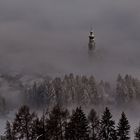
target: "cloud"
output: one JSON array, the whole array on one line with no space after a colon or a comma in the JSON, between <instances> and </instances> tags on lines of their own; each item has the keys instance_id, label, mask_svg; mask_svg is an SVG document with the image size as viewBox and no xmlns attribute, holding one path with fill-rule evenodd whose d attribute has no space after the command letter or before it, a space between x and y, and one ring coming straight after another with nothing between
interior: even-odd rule
<instances>
[{"instance_id":1,"label":"cloud","mask_svg":"<svg viewBox=\"0 0 140 140\"><path fill-rule=\"evenodd\" d=\"M63 74L72 72L80 74L93 74L100 79L110 79L114 74L115 76L119 73L130 73L139 77L140 73L138 72L140 63L139 58L140 46L139 48L140 32L139 26L140 22L139 11L140 2L137 0L120 0L116 1L108 0L70 0L72 1L64 0L24 0L5 0L0 2L0 67L1 71L14 71L32 73L59 74ZM96 57L92 58L94 60L89 59L87 51L88 38L88 34L91 24L94 27L96 35L97 52Z\"/></svg>"}]
</instances>

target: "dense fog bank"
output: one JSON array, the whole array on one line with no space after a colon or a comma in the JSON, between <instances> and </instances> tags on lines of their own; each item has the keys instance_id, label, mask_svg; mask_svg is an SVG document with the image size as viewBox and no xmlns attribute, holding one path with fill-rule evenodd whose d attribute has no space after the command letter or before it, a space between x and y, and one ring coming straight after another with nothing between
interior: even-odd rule
<instances>
[{"instance_id":1,"label":"dense fog bank","mask_svg":"<svg viewBox=\"0 0 140 140\"><path fill-rule=\"evenodd\" d=\"M72 73L87 75L93 75L101 80L106 80L115 78L119 73L126 74L126 73L131 74L137 77L140 77L139 69L140 64L138 60L140 51L139 46L140 42L139 36L140 32L139 27L139 10L140 2L136 0L133 1L129 0L116 1L108 0L98 0L90 1L92 0L83 1L85 0L68 1L60 0L56 1L44 0L39 1L35 0L28 1L16 0L6 0L0 3L0 72L11 72L43 74L60 75ZM88 49L88 37L90 29L92 25L95 31L96 45L96 58L89 60L87 51Z\"/></svg>"}]
</instances>

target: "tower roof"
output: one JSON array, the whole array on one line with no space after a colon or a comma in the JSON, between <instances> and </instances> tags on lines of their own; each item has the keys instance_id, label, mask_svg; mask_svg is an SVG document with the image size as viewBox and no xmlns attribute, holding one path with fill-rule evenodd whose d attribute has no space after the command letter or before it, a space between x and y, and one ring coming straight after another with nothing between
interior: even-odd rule
<instances>
[{"instance_id":1,"label":"tower roof","mask_svg":"<svg viewBox=\"0 0 140 140\"><path fill-rule=\"evenodd\" d=\"M93 27L91 25L90 32L90 36L93 37L95 36L94 33Z\"/></svg>"},{"instance_id":2,"label":"tower roof","mask_svg":"<svg viewBox=\"0 0 140 140\"><path fill-rule=\"evenodd\" d=\"M90 36L91 37L95 37L93 30L91 30L90 33L89 37Z\"/></svg>"}]
</instances>

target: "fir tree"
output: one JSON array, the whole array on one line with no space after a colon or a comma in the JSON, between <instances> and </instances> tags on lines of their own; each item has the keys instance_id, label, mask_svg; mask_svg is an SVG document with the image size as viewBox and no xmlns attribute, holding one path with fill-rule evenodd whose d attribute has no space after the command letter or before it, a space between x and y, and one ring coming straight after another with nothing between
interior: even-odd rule
<instances>
[{"instance_id":1,"label":"fir tree","mask_svg":"<svg viewBox=\"0 0 140 140\"><path fill-rule=\"evenodd\" d=\"M90 90L89 94L90 93L91 104L97 104L99 100L98 94L97 91L97 87L95 79L93 76L90 76L89 80L88 81L89 86Z\"/></svg>"},{"instance_id":2,"label":"fir tree","mask_svg":"<svg viewBox=\"0 0 140 140\"><path fill-rule=\"evenodd\" d=\"M6 124L6 128L5 135L7 140L13 140L12 131L11 125L9 121L8 120Z\"/></svg>"},{"instance_id":3,"label":"fir tree","mask_svg":"<svg viewBox=\"0 0 140 140\"><path fill-rule=\"evenodd\" d=\"M41 118L41 121L37 116L36 118L33 122L32 136L33 139L34 137L34 139L38 137L38 136L42 136L40 138L40 140L46 140L45 137L45 133L44 124L42 123L44 123Z\"/></svg>"},{"instance_id":4,"label":"fir tree","mask_svg":"<svg viewBox=\"0 0 140 140\"><path fill-rule=\"evenodd\" d=\"M100 124L99 117L97 115L96 111L93 109L91 109L90 114L89 112L88 118L91 128L90 127L92 134L92 135L91 139L94 140L98 140L98 139L99 132L100 126L99 122Z\"/></svg>"},{"instance_id":5,"label":"fir tree","mask_svg":"<svg viewBox=\"0 0 140 140\"><path fill-rule=\"evenodd\" d=\"M22 106L19 110L17 114L16 113L16 117L13 124L13 130L15 134L18 139L23 139L25 138L27 140L31 140L32 138L32 128L33 120L35 119L35 115L34 113L30 113L29 107L27 106Z\"/></svg>"},{"instance_id":6,"label":"fir tree","mask_svg":"<svg viewBox=\"0 0 140 140\"><path fill-rule=\"evenodd\" d=\"M134 140L140 140L140 124L137 129L134 131L135 135L135 136Z\"/></svg>"},{"instance_id":7,"label":"fir tree","mask_svg":"<svg viewBox=\"0 0 140 140\"><path fill-rule=\"evenodd\" d=\"M116 97L118 104L118 105L123 104L125 103L126 97L126 93L125 95L126 89L124 80L120 74L119 74L117 79L116 90L116 95L117 93Z\"/></svg>"},{"instance_id":8,"label":"fir tree","mask_svg":"<svg viewBox=\"0 0 140 140\"><path fill-rule=\"evenodd\" d=\"M117 134L118 140L129 140L130 139L129 135L130 127L128 120L124 112L122 112L121 117L118 124L117 129Z\"/></svg>"},{"instance_id":9,"label":"fir tree","mask_svg":"<svg viewBox=\"0 0 140 140\"><path fill-rule=\"evenodd\" d=\"M116 136L115 125L115 121L112 120L112 116L109 109L107 108L106 108L101 119L101 123L100 126L101 124L100 128L101 126L100 130L101 128L99 138L101 140L116 140Z\"/></svg>"},{"instance_id":10,"label":"fir tree","mask_svg":"<svg viewBox=\"0 0 140 140\"><path fill-rule=\"evenodd\" d=\"M49 103L48 91L47 87L46 82L43 82L39 84L39 82L37 85L36 81L33 86L27 90L27 94L28 94L26 98L28 99L28 103L33 107L37 108L41 108L45 105L47 104L45 103Z\"/></svg>"},{"instance_id":11,"label":"fir tree","mask_svg":"<svg viewBox=\"0 0 140 140\"><path fill-rule=\"evenodd\" d=\"M89 131L88 122L86 117L82 109L80 108L82 107L76 109L76 110L71 117L70 122L69 122L67 127L66 130L65 136L66 140L89 140Z\"/></svg>"},{"instance_id":12,"label":"fir tree","mask_svg":"<svg viewBox=\"0 0 140 140\"><path fill-rule=\"evenodd\" d=\"M64 138L64 134L67 116L67 111L62 109L59 105L56 105L52 110L50 113L49 117L47 121L47 125L46 127L47 131L47 135L49 139L58 140L63 140Z\"/></svg>"},{"instance_id":13,"label":"fir tree","mask_svg":"<svg viewBox=\"0 0 140 140\"><path fill-rule=\"evenodd\" d=\"M63 105L62 96L63 98L62 92L63 94L62 90L63 86L62 88L62 82L61 78L58 78L58 77L54 79L52 85L53 83L54 91L55 89L55 93L57 100L57 104L59 105Z\"/></svg>"}]
</instances>

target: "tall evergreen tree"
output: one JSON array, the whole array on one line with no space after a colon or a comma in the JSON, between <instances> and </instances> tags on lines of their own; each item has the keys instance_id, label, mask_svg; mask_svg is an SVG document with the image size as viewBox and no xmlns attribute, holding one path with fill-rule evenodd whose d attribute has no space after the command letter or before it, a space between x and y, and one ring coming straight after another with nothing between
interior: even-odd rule
<instances>
[{"instance_id":1,"label":"tall evergreen tree","mask_svg":"<svg viewBox=\"0 0 140 140\"><path fill-rule=\"evenodd\" d=\"M90 138L93 140L98 140L98 137L100 128L100 124L99 117L97 115L96 111L93 109L91 109L90 114L89 112L88 118L90 126L91 132L92 137Z\"/></svg>"},{"instance_id":2,"label":"tall evergreen tree","mask_svg":"<svg viewBox=\"0 0 140 140\"><path fill-rule=\"evenodd\" d=\"M66 140L89 140L89 131L88 122L86 117L82 109L80 108L82 107L76 109L76 110L71 117L70 122L69 122L67 127L66 130L65 136Z\"/></svg>"},{"instance_id":3,"label":"tall evergreen tree","mask_svg":"<svg viewBox=\"0 0 140 140\"><path fill-rule=\"evenodd\" d=\"M112 114L111 114L109 109L106 107L106 108L101 119L101 123L100 126L101 124L99 139L102 140L116 140L116 134L115 125L115 121L112 120Z\"/></svg>"},{"instance_id":4,"label":"tall evergreen tree","mask_svg":"<svg viewBox=\"0 0 140 140\"><path fill-rule=\"evenodd\" d=\"M31 104L29 105L35 108L41 108L48 103L49 103L48 89L47 88L46 82L38 83L35 82L33 86L27 90L27 98L26 96L28 103L29 104Z\"/></svg>"},{"instance_id":5,"label":"tall evergreen tree","mask_svg":"<svg viewBox=\"0 0 140 140\"><path fill-rule=\"evenodd\" d=\"M19 110L17 114L16 113L16 117L13 124L13 130L15 134L18 139L22 139L31 140L32 138L32 128L33 120L35 119L35 115L34 113L30 113L29 107L27 106L22 106Z\"/></svg>"},{"instance_id":6,"label":"tall evergreen tree","mask_svg":"<svg viewBox=\"0 0 140 140\"><path fill-rule=\"evenodd\" d=\"M140 123L138 127L134 132L135 134L134 140L140 140Z\"/></svg>"},{"instance_id":7,"label":"tall evergreen tree","mask_svg":"<svg viewBox=\"0 0 140 140\"><path fill-rule=\"evenodd\" d=\"M118 124L117 129L117 134L118 140L129 140L130 139L129 135L130 127L129 122L124 112L122 112L121 117Z\"/></svg>"},{"instance_id":8,"label":"tall evergreen tree","mask_svg":"<svg viewBox=\"0 0 140 140\"><path fill-rule=\"evenodd\" d=\"M89 91L90 94L91 104L97 104L99 100L99 96L98 95L96 82L94 77L92 76L90 76L88 81L90 92Z\"/></svg>"},{"instance_id":9,"label":"tall evergreen tree","mask_svg":"<svg viewBox=\"0 0 140 140\"><path fill-rule=\"evenodd\" d=\"M13 140L12 131L11 125L9 121L8 120L6 124L6 128L5 135L7 140Z\"/></svg>"},{"instance_id":10,"label":"tall evergreen tree","mask_svg":"<svg viewBox=\"0 0 140 140\"><path fill-rule=\"evenodd\" d=\"M54 79L52 84L53 84L54 89L56 97L57 101L56 99L57 103L57 104L62 105L63 105L62 97L63 97L62 93L63 93L62 89L63 89L62 85L62 81L60 77L59 79L58 77Z\"/></svg>"},{"instance_id":11,"label":"tall evergreen tree","mask_svg":"<svg viewBox=\"0 0 140 140\"><path fill-rule=\"evenodd\" d=\"M38 140L47 140L46 131L45 132L44 120L43 122L42 117L40 120L37 116L36 118L33 122L33 124L32 129L33 127L32 132L32 138L34 139L40 136L40 139Z\"/></svg>"},{"instance_id":12,"label":"tall evergreen tree","mask_svg":"<svg viewBox=\"0 0 140 140\"><path fill-rule=\"evenodd\" d=\"M118 105L126 103L125 102L126 98L126 94L124 93L126 93L126 89L125 82L121 75L119 74L117 78L116 91L116 97Z\"/></svg>"},{"instance_id":13,"label":"tall evergreen tree","mask_svg":"<svg viewBox=\"0 0 140 140\"><path fill-rule=\"evenodd\" d=\"M48 138L50 139L57 140L63 140L64 138L65 125L67 117L67 111L62 109L59 105L56 105L52 110L50 113L49 117L47 121L47 126L46 126Z\"/></svg>"}]
</instances>

